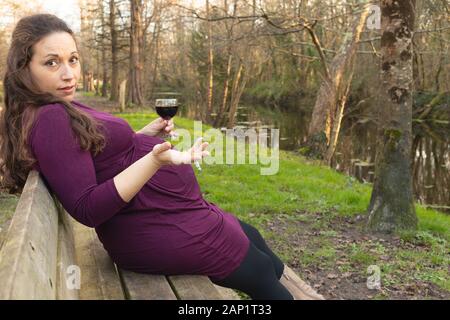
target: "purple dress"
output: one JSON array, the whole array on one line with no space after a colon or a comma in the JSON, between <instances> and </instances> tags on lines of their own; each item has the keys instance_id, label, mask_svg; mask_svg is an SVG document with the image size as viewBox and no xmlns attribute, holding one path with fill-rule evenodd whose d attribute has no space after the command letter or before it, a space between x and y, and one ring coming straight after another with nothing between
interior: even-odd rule
<instances>
[{"instance_id":1,"label":"purple dress","mask_svg":"<svg viewBox=\"0 0 450 320\"><path fill-rule=\"evenodd\" d=\"M164 141L160 138L135 133L126 121L105 112L98 111L76 101L71 101L74 106L90 114L103 125L99 128L106 138L106 146L103 151L95 156L88 151L82 151L70 125L70 119L62 104L50 104L41 107L30 133L29 145L32 153L38 161L34 168L40 172L46 184L56 195L68 213L80 223L94 228L100 240L114 262L121 268L137 272L168 275L179 274L203 274L215 280L222 280L239 266L246 254L250 243L236 217L204 199L191 164L167 165L160 168L128 203L121 198L116 189L113 178L133 163L151 151L155 145Z\"/></svg>"}]
</instances>

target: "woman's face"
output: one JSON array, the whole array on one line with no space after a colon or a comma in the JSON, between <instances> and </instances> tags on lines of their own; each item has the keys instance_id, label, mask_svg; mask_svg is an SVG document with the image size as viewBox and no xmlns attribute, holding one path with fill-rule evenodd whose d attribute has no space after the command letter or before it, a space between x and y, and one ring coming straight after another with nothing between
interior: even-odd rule
<instances>
[{"instance_id":1,"label":"woman's face","mask_svg":"<svg viewBox=\"0 0 450 320\"><path fill-rule=\"evenodd\" d=\"M29 65L31 74L33 81L41 91L50 93L70 103L74 98L77 82L80 76L80 68L79 57L75 41L69 33L65 32L57 32L49 35L43 38L38 42L33 45L32 50L33 54ZM69 90L61 90L67 87L73 87Z\"/></svg>"}]
</instances>

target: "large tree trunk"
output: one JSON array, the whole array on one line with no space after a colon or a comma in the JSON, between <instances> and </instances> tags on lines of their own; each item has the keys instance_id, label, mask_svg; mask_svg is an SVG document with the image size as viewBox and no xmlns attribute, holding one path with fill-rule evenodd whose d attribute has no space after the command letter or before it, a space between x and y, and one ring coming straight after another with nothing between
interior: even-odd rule
<instances>
[{"instance_id":1,"label":"large tree trunk","mask_svg":"<svg viewBox=\"0 0 450 320\"><path fill-rule=\"evenodd\" d=\"M144 101L142 93L142 83L141 76L143 67L141 64L140 51L140 47L142 35L142 21L141 17L142 11L142 4L141 0L130 0L131 6L131 26L130 49L130 61L129 84L129 97L128 101L132 103L137 105L142 106Z\"/></svg>"},{"instance_id":2,"label":"large tree trunk","mask_svg":"<svg viewBox=\"0 0 450 320\"><path fill-rule=\"evenodd\" d=\"M213 108L213 91L214 79L213 75L214 65L214 57L212 43L212 22L208 21L208 77L208 81L207 104L207 111L204 119L209 122L211 119L211 115ZM206 0L206 14L208 20L210 17L209 12L209 0Z\"/></svg>"},{"instance_id":3,"label":"large tree trunk","mask_svg":"<svg viewBox=\"0 0 450 320\"><path fill-rule=\"evenodd\" d=\"M86 51L84 48L80 48L83 62L81 65L82 65L82 75L83 91L89 91L89 65L87 57ZM88 28L87 18L86 13L85 4L84 2L80 2L80 35L82 40L86 40L86 35L88 32L87 28Z\"/></svg>"},{"instance_id":4,"label":"large tree trunk","mask_svg":"<svg viewBox=\"0 0 450 320\"><path fill-rule=\"evenodd\" d=\"M234 125L235 121L235 115L240 97L241 79L244 66L244 62L243 61L239 61L239 65L233 81L231 96L231 100L228 114L228 118L227 127L231 129Z\"/></svg>"},{"instance_id":5,"label":"large tree trunk","mask_svg":"<svg viewBox=\"0 0 450 320\"><path fill-rule=\"evenodd\" d=\"M111 86L110 101L118 101L118 88L119 84L118 79L118 64L117 60L118 44L118 38L115 21L116 11L115 0L109 0L110 11L109 20L110 24L111 42L111 57L112 61L111 66Z\"/></svg>"},{"instance_id":6,"label":"large tree trunk","mask_svg":"<svg viewBox=\"0 0 450 320\"><path fill-rule=\"evenodd\" d=\"M369 218L367 226L369 230L386 233L390 233L403 229L417 229L417 219L413 200L411 168L412 95L412 37L415 15L415 0L394 1L390 0L382 0L381 17L382 34L381 43L381 87L379 109L379 120L380 136L377 151L374 185L368 210Z\"/></svg>"},{"instance_id":7,"label":"large tree trunk","mask_svg":"<svg viewBox=\"0 0 450 320\"><path fill-rule=\"evenodd\" d=\"M96 49L96 65L95 82L95 95L98 96L99 94L99 87L100 69L100 51L97 47Z\"/></svg>"},{"instance_id":8,"label":"large tree trunk","mask_svg":"<svg viewBox=\"0 0 450 320\"><path fill-rule=\"evenodd\" d=\"M235 22L231 20L231 25L229 29L227 27L227 38L228 36L227 52L228 56L227 61L226 74L223 91L222 102L214 120L214 127L220 126L223 124L225 116L224 114L227 109L227 103L229 99L229 88L231 80L231 74L233 58L233 30ZM237 3L238 2L234 1L233 12L233 16L237 15L236 14ZM224 10L228 10L228 4L227 0L224 0Z\"/></svg>"},{"instance_id":9,"label":"large tree trunk","mask_svg":"<svg viewBox=\"0 0 450 320\"><path fill-rule=\"evenodd\" d=\"M102 61L102 85L101 96L103 97L107 97L108 72L107 71L107 62L106 55L105 40L104 40L106 36L105 31L106 30L105 25L104 9L103 0L99 2L101 18L101 26L102 34L100 40L100 45Z\"/></svg>"},{"instance_id":10,"label":"large tree trunk","mask_svg":"<svg viewBox=\"0 0 450 320\"><path fill-rule=\"evenodd\" d=\"M159 61L160 39L160 35L162 26L162 22L158 19L156 30L153 36L152 42L152 50L148 52L153 52L152 56L153 58L150 65L151 67L151 77L149 80L149 88L150 94L148 95L152 98L154 93L157 77L157 72L159 65Z\"/></svg>"},{"instance_id":11,"label":"large tree trunk","mask_svg":"<svg viewBox=\"0 0 450 320\"><path fill-rule=\"evenodd\" d=\"M346 34L340 49L332 61L331 68L324 66L324 80L319 90L313 112L308 132L308 144L310 149L308 153L312 156L324 159L329 164L334 153L336 146L343 113L350 84L352 79L354 62L359 39L365 25L366 19L369 13L369 8L367 5L359 17L354 21L352 34ZM326 63L323 59L322 63Z\"/></svg>"},{"instance_id":12,"label":"large tree trunk","mask_svg":"<svg viewBox=\"0 0 450 320\"><path fill-rule=\"evenodd\" d=\"M229 86L231 75L232 60L233 56L232 57L231 49L227 50L229 51L227 62L226 77L224 83L224 87L223 91L222 102L216 115L216 117L214 120L214 126L216 127L222 124L224 117L224 111L226 110L227 106L228 97L229 91Z\"/></svg>"}]
</instances>

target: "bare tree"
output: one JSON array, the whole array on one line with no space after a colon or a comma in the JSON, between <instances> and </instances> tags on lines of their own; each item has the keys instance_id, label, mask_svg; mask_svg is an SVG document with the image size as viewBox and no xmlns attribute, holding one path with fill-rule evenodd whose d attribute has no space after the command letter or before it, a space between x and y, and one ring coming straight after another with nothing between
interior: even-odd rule
<instances>
[{"instance_id":1,"label":"bare tree","mask_svg":"<svg viewBox=\"0 0 450 320\"><path fill-rule=\"evenodd\" d=\"M204 119L209 120L210 119L213 107L213 101L214 79L214 73L213 75L214 67L214 56L213 52L212 33L212 26L210 21L208 21L208 78L208 83L207 102L207 106L206 113ZM210 17L210 9L209 0L206 0L206 18L209 19Z\"/></svg>"},{"instance_id":2,"label":"bare tree","mask_svg":"<svg viewBox=\"0 0 450 320\"><path fill-rule=\"evenodd\" d=\"M388 0L381 0L381 25L382 29L381 48L381 87L379 109L379 131L380 137L377 150L375 176L373 189L368 211L369 215L368 226L369 230L389 233L401 229L417 229L417 222L412 191L411 152L412 112L412 85L413 81L412 70L412 40L415 17L415 0L394 1Z\"/></svg>"},{"instance_id":3,"label":"bare tree","mask_svg":"<svg viewBox=\"0 0 450 320\"><path fill-rule=\"evenodd\" d=\"M346 33L340 49L333 59L330 68L324 58L321 59L324 66L324 80L319 90L313 111L308 133L309 137L309 144L311 149L318 149L308 151L312 154L317 154L324 158L327 164L329 164L336 148L339 133L345 105L353 76L354 63L357 46L369 12L369 8L367 5L357 19L356 17L353 27L352 33ZM304 24L319 49L322 56L324 54L317 37L308 24Z\"/></svg>"},{"instance_id":4,"label":"bare tree","mask_svg":"<svg viewBox=\"0 0 450 320\"><path fill-rule=\"evenodd\" d=\"M131 10L131 16L130 55L130 62L128 96L128 102L135 104L140 106L144 104L144 100L142 90L142 80L141 78L143 67L141 63L141 47L143 34L142 31L142 0L130 0Z\"/></svg>"},{"instance_id":5,"label":"bare tree","mask_svg":"<svg viewBox=\"0 0 450 320\"><path fill-rule=\"evenodd\" d=\"M111 39L111 86L110 101L118 101L118 61L117 63L118 57L117 58L118 51L118 36L116 28L116 7L115 0L109 0L109 23Z\"/></svg>"}]
</instances>

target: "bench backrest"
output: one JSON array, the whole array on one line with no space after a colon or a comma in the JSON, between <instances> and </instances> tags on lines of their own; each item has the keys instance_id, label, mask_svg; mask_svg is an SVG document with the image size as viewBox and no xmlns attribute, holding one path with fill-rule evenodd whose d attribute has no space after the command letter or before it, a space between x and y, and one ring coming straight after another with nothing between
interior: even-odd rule
<instances>
[{"instance_id":1,"label":"bench backrest","mask_svg":"<svg viewBox=\"0 0 450 320\"><path fill-rule=\"evenodd\" d=\"M206 276L190 275L172 276L141 274L119 269L112 261L99 240L94 230L75 221L64 209L56 197L51 194L37 171L31 170L28 177L0 252L0 299L199 299L240 299L233 290L215 286ZM72 265L79 266L81 273L81 290L75 290L66 284L69 275L68 267Z\"/></svg>"},{"instance_id":2,"label":"bench backrest","mask_svg":"<svg viewBox=\"0 0 450 320\"><path fill-rule=\"evenodd\" d=\"M66 290L65 281L61 283L60 279L64 279L66 266L75 262L73 247L73 235L71 227L66 218L59 209L54 199L39 176L39 172L32 170L29 175L22 194L19 200L4 243L0 252L0 277L2 284L0 288L0 299L54 299L77 298L77 290Z\"/></svg>"}]
</instances>

